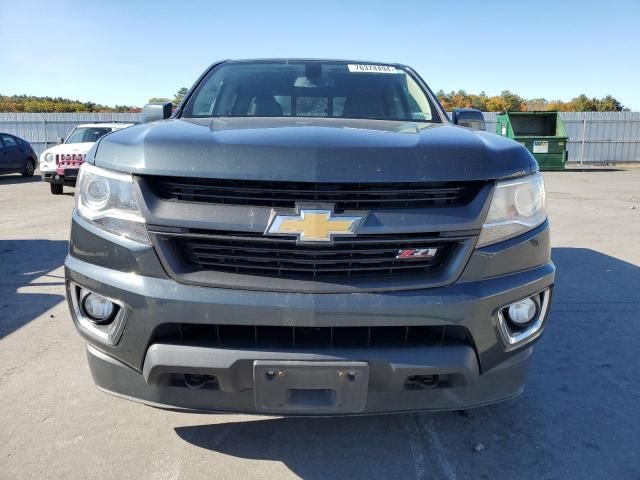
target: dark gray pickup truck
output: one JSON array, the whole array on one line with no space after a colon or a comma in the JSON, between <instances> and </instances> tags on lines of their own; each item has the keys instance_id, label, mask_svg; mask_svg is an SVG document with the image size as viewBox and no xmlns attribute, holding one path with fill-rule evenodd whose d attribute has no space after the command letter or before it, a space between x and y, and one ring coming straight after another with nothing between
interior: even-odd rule
<instances>
[{"instance_id":1,"label":"dark gray pickup truck","mask_svg":"<svg viewBox=\"0 0 640 480\"><path fill-rule=\"evenodd\" d=\"M67 296L75 324L86 341L90 369L97 385L109 393L166 408L292 415L331 415L471 408L509 399L522 392L534 342L541 334L547 320L554 278L543 180L533 157L515 141L452 124L423 80L408 66L336 60L250 60L216 62L201 76L172 115L167 105L148 105L144 111L146 123L103 136L90 151L79 175L66 270Z\"/></svg>"}]
</instances>

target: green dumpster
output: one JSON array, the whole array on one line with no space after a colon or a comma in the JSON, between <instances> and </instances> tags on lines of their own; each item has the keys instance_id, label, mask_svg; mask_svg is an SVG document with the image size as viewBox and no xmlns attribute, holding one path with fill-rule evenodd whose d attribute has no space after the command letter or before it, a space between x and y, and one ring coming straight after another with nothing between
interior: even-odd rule
<instances>
[{"instance_id":1,"label":"green dumpster","mask_svg":"<svg viewBox=\"0 0 640 480\"><path fill-rule=\"evenodd\" d=\"M531 152L538 162L540 170L563 170L567 159L567 134L564 126L557 111L549 111L535 112L507 112L497 116L497 134L511 138L522 144Z\"/></svg>"}]
</instances>

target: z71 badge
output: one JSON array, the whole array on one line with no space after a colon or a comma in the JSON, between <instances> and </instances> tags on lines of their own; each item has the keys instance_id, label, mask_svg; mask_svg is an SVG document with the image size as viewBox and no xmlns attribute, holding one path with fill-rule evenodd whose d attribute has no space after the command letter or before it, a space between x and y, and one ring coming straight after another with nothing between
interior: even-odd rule
<instances>
[{"instance_id":1,"label":"z71 badge","mask_svg":"<svg viewBox=\"0 0 640 480\"><path fill-rule=\"evenodd\" d=\"M431 258L435 256L437 252L438 248L419 248L417 249L405 249L399 250L396 256L397 259L415 259L419 258L422 259L427 258Z\"/></svg>"}]
</instances>

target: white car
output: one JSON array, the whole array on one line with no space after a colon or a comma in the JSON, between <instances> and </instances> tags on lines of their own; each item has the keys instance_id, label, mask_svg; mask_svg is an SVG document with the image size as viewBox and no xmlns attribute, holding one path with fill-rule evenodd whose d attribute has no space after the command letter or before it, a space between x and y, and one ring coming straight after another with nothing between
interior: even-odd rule
<instances>
[{"instance_id":1,"label":"white car","mask_svg":"<svg viewBox=\"0 0 640 480\"><path fill-rule=\"evenodd\" d=\"M108 133L131 126L131 123L93 123L78 125L73 129L64 142L48 149L40 154L39 168L43 180L50 184L51 193L55 195L63 194L63 185L75 186L78 171L85 158L86 154L96 141Z\"/></svg>"}]
</instances>

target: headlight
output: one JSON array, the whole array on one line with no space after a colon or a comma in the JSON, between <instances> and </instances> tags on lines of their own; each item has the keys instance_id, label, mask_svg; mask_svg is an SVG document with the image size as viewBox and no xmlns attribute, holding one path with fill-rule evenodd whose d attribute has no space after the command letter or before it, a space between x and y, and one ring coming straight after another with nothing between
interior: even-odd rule
<instances>
[{"instance_id":1,"label":"headlight","mask_svg":"<svg viewBox=\"0 0 640 480\"><path fill-rule=\"evenodd\" d=\"M150 243L146 230L145 223L140 213L133 191L133 180L131 175L119 173L103 169L85 162L80 169L76 192L76 210L81 217L103 229L143 243Z\"/></svg>"},{"instance_id":2,"label":"headlight","mask_svg":"<svg viewBox=\"0 0 640 480\"><path fill-rule=\"evenodd\" d=\"M478 240L477 247L485 246L517 236L542 224L547 218L544 183L542 175L538 173L521 179L499 182L496 186L487 217Z\"/></svg>"},{"instance_id":3,"label":"headlight","mask_svg":"<svg viewBox=\"0 0 640 480\"><path fill-rule=\"evenodd\" d=\"M41 167L48 170L48 169L53 168L54 156L52 153L45 153L40 156L40 159Z\"/></svg>"}]
</instances>

